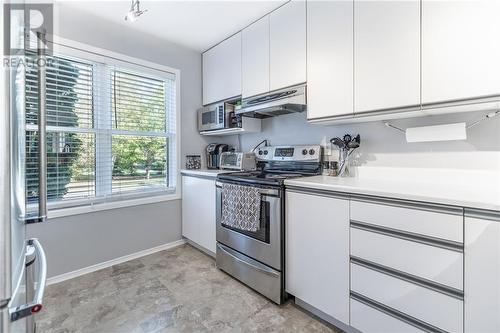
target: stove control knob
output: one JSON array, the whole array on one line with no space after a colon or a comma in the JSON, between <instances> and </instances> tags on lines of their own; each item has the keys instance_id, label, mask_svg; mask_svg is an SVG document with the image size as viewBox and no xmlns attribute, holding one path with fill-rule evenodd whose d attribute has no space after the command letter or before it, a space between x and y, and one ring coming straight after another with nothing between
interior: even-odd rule
<instances>
[{"instance_id":1,"label":"stove control knob","mask_svg":"<svg viewBox=\"0 0 500 333\"><path fill-rule=\"evenodd\" d=\"M264 155L267 155L268 153L268 151L266 150L264 150Z\"/></svg>"},{"instance_id":2,"label":"stove control knob","mask_svg":"<svg viewBox=\"0 0 500 333\"><path fill-rule=\"evenodd\" d=\"M310 149L309 152L310 155L314 155L315 154L315 150L314 149Z\"/></svg>"},{"instance_id":3,"label":"stove control knob","mask_svg":"<svg viewBox=\"0 0 500 333\"><path fill-rule=\"evenodd\" d=\"M260 149L258 153L260 155L262 155L263 153Z\"/></svg>"},{"instance_id":4,"label":"stove control knob","mask_svg":"<svg viewBox=\"0 0 500 333\"><path fill-rule=\"evenodd\" d=\"M307 155L308 152L307 149L303 149L302 152L303 155Z\"/></svg>"}]
</instances>

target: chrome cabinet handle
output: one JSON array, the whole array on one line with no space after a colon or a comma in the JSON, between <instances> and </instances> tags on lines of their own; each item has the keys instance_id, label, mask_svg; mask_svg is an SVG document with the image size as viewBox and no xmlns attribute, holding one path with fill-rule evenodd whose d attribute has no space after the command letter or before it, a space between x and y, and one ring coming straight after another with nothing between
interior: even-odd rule
<instances>
[{"instance_id":1,"label":"chrome cabinet handle","mask_svg":"<svg viewBox=\"0 0 500 333\"><path fill-rule=\"evenodd\" d=\"M43 300L44 292L46 284L47 276L47 265L46 256L44 250L37 238L32 239L28 240L28 246L33 247L33 251L29 251L35 255L35 259L38 263L39 278L36 284L37 288L35 293L31 302L26 304L9 309L11 321L15 321L33 314L40 312L43 306Z\"/></svg>"}]
</instances>

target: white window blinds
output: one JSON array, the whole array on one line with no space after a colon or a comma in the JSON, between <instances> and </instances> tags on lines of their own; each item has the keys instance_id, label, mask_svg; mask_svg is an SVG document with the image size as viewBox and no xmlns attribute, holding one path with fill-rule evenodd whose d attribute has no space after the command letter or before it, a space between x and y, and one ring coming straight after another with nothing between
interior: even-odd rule
<instances>
[{"instance_id":1,"label":"white window blinds","mask_svg":"<svg viewBox=\"0 0 500 333\"><path fill-rule=\"evenodd\" d=\"M175 75L168 73L152 74L150 68L143 73L136 67L132 70L98 62L94 62L63 56L53 56L48 59L47 76L47 117L48 191L49 207L80 205L156 193L161 194L175 190L176 174L176 92ZM26 71L26 146L27 202L32 203L37 200L38 192L37 157L37 84L36 67Z\"/></svg>"},{"instance_id":2,"label":"white window blinds","mask_svg":"<svg viewBox=\"0 0 500 333\"><path fill-rule=\"evenodd\" d=\"M168 129L169 114L167 105L172 103L166 93L166 89L172 89L172 85L168 85L166 81L116 69L112 69L111 74L111 84L112 98L111 102L112 122L112 156L113 160L112 177L112 193L123 193L147 188L151 190L164 188L169 186L168 163L169 134Z\"/></svg>"},{"instance_id":3,"label":"white window blinds","mask_svg":"<svg viewBox=\"0 0 500 333\"><path fill-rule=\"evenodd\" d=\"M48 200L53 201L57 200L89 198L93 197L95 193L95 177L94 152L95 142L93 126L93 64L60 57L49 57L47 60L46 77L47 135L47 190ZM26 179L27 201L29 203L37 200L38 194L38 141L37 137L38 89L37 69L33 66L27 67L26 74Z\"/></svg>"}]
</instances>

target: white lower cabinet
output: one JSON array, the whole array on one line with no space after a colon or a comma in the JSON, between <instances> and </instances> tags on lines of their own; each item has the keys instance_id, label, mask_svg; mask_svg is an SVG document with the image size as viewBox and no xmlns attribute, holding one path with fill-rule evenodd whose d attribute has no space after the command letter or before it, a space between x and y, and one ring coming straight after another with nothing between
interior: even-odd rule
<instances>
[{"instance_id":1,"label":"white lower cabinet","mask_svg":"<svg viewBox=\"0 0 500 333\"><path fill-rule=\"evenodd\" d=\"M370 306L355 300L351 299L350 305L351 313L351 326L365 333L421 333L426 332L413 326L390 315L376 309Z\"/></svg>"},{"instance_id":2,"label":"white lower cabinet","mask_svg":"<svg viewBox=\"0 0 500 333\"><path fill-rule=\"evenodd\" d=\"M286 291L319 310L347 324L349 323L349 201L345 199L293 192L287 191L286 196L286 224L285 228L286 264L286 272L285 279Z\"/></svg>"},{"instance_id":3,"label":"white lower cabinet","mask_svg":"<svg viewBox=\"0 0 500 333\"><path fill-rule=\"evenodd\" d=\"M448 209L447 211L437 211L418 209L414 207L402 205L386 205L375 202L351 200L351 220L366 223L380 227L401 231L423 236L463 243L463 208Z\"/></svg>"},{"instance_id":4,"label":"white lower cabinet","mask_svg":"<svg viewBox=\"0 0 500 333\"><path fill-rule=\"evenodd\" d=\"M355 264L351 264L351 290L381 304L429 324L437 328L442 329L448 332L463 332L463 301L459 299L421 285L381 272Z\"/></svg>"},{"instance_id":5,"label":"white lower cabinet","mask_svg":"<svg viewBox=\"0 0 500 333\"><path fill-rule=\"evenodd\" d=\"M357 199L344 198L340 196L293 189L286 192L286 224L285 228L286 264L285 286L288 293L337 320L362 332L373 333L439 332L490 333L500 333L500 212L474 210L455 207L442 207L430 209L428 205L404 204L385 201L362 202ZM436 228L432 228L428 221L432 221Z\"/></svg>"},{"instance_id":6,"label":"white lower cabinet","mask_svg":"<svg viewBox=\"0 0 500 333\"><path fill-rule=\"evenodd\" d=\"M214 253L216 252L216 192L215 179L200 178L193 176L182 176L182 235L191 241L204 248Z\"/></svg>"},{"instance_id":7,"label":"white lower cabinet","mask_svg":"<svg viewBox=\"0 0 500 333\"><path fill-rule=\"evenodd\" d=\"M351 256L365 260L387 267L440 284L461 290L463 290L463 254L457 251L447 249L434 246L430 246L421 242L403 239L369 231L351 228Z\"/></svg>"},{"instance_id":8,"label":"white lower cabinet","mask_svg":"<svg viewBox=\"0 0 500 333\"><path fill-rule=\"evenodd\" d=\"M465 228L465 333L487 333L500 332L500 214L495 217L475 217L469 216L466 210Z\"/></svg>"}]
</instances>

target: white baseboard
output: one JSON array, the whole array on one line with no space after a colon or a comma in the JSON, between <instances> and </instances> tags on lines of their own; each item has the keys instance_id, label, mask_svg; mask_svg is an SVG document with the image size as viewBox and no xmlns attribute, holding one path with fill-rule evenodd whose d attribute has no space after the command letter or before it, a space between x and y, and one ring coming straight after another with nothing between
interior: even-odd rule
<instances>
[{"instance_id":1,"label":"white baseboard","mask_svg":"<svg viewBox=\"0 0 500 333\"><path fill-rule=\"evenodd\" d=\"M55 284L64 281L105 268L128 261L135 259L158 252L176 247L184 244L187 242L183 239L176 241L158 246L148 249L137 252L117 258L104 262L97 264L73 271L66 273L61 274L47 279L47 285Z\"/></svg>"}]
</instances>

